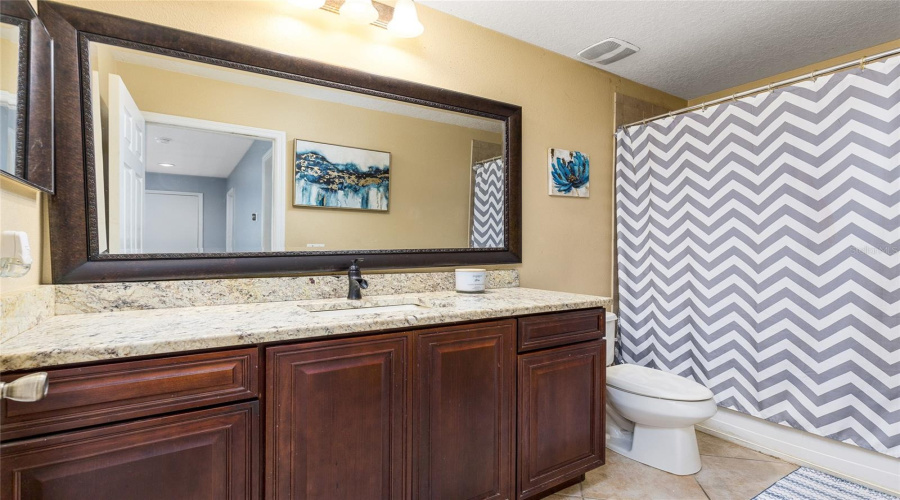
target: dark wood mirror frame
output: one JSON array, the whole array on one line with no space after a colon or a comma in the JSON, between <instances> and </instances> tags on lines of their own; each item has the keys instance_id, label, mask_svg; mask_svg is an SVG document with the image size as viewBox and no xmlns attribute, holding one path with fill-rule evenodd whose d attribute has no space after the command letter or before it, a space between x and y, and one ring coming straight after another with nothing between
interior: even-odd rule
<instances>
[{"instance_id":1,"label":"dark wood mirror frame","mask_svg":"<svg viewBox=\"0 0 900 500\"><path fill-rule=\"evenodd\" d=\"M55 84L58 191L49 204L52 274L54 283L72 283L281 276L346 270L352 257L364 257L366 269L378 269L521 263L521 107L426 85L375 75L267 51L259 48L48 1L40 3L40 16L54 40L56 55ZM505 123L504 157L507 167L505 230L506 247L493 249L454 248L450 249L251 253L118 255L98 254L97 205L93 190L94 168L89 83L88 44L91 40L268 75L499 120Z\"/></svg>"},{"instance_id":2,"label":"dark wood mirror frame","mask_svg":"<svg viewBox=\"0 0 900 500\"><path fill-rule=\"evenodd\" d=\"M17 25L20 31L19 62L17 97L15 174L0 170L0 175L12 179L48 193L54 193L53 116L53 57L50 36L28 0L3 0L0 4L0 14L5 22Z\"/></svg>"}]
</instances>

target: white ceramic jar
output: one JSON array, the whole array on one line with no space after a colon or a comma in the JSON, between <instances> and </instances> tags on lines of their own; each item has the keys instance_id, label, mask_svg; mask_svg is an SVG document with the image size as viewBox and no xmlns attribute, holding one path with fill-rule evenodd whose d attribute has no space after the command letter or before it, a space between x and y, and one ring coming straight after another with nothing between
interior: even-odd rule
<instances>
[{"instance_id":1,"label":"white ceramic jar","mask_svg":"<svg viewBox=\"0 0 900 500\"><path fill-rule=\"evenodd\" d=\"M486 281L486 269L463 268L465 269L455 269L456 281L456 291L466 293L479 293L484 292Z\"/></svg>"}]
</instances>

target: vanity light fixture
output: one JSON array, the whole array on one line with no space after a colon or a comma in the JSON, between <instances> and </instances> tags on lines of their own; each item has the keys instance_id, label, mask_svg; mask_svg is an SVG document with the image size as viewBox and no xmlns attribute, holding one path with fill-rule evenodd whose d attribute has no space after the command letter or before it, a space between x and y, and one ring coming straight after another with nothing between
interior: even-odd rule
<instances>
[{"instance_id":1,"label":"vanity light fixture","mask_svg":"<svg viewBox=\"0 0 900 500\"><path fill-rule=\"evenodd\" d=\"M403 38L413 38L423 34L424 28L418 18L416 7L413 0L398 0L394 8L393 17L387 27L388 31L397 36Z\"/></svg>"},{"instance_id":2,"label":"vanity light fixture","mask_svg":"<svg viewBox=\"0 0 900 500\"><path fill-rule=\"evenodd\" d=\"M387 30L397 37L410 38L419 36L425 30L418 18L417 9L413 0L397 0L396 5L392 6L378 0L287 0L292 4L305 8L312 9L318 6L323 10L344 16L351 22L358 24L370 24Z\"/></svg>"},{"instance_id":3,"label":"vanity light fixture","mask_svg":"<svg viewBox=\"0 0 900 500\"><path fill-rule=\"evenodd\" d=\"M373 4L371 0L345 0L344 4L339 8L339 13L347 18L351 23L364 25L372 23L378 19L379 13Z\"/></svg>"},{"instance_id":4,"label":"vanity light fixture","mask_svg":"<svg viewBox=\"0 0 900 500\"><path fill-rule=\"evenodd\" d=\"M171 163L159 163L158 165L161 167L167 168L171 168L176 166L175 164Z\"/></svg>"}]
</instances>

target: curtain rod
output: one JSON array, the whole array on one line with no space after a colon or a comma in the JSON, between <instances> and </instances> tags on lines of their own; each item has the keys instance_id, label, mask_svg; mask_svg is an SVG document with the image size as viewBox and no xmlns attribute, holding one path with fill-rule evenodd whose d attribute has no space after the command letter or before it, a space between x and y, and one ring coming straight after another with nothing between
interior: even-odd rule
<instances>
[{"instance_id":1,"label":"curtain rod","mask_svg":"<svg viewBox=\"0 0 900 500\"><path fill-rule=\"evenodd\" d=\"M690 112L699 109L719 104L726 101L734 100L756 94L769 91L803 81L816 78L857 66L864 69L865 64L881 59L900 54L900 47L886 52L862 58L858 60L841 64L822 70L813 71L810 75L796 77L769 84L749 90L735 93L730 96L723 97L644 119L620 126L619 129L646 123L660 119Z\"/></svg>"},{"instance_id":2,"label":"curtain rod","mask_svg":"<svg viewBox=\"0 0 900 500\"><path fill-rule=\"evenodd\" d=\"M480 160L472 166L474 167L472 168L483 168L488 163L493 161L500 160L504 157L501 155L502 156L498 156L482 160Z\"/></svg>"}]
</instances>

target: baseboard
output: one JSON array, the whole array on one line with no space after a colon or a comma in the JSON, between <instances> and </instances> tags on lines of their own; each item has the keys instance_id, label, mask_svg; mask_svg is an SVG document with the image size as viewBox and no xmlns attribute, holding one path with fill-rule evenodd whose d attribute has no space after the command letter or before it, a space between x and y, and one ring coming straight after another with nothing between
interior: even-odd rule
<instances>
[{"instance_id":1,"label":"baseboard","mask_svg":"<svg viewBox=\"0 0 900 500\"><path fill-rule=\"evenodd\" d=\"M698 430L794 464L819 470L883 492L900 496L900 460L889 456L815 435L727 409L720 408L716 416L696 426Z\"/></svg>"}]
</instances>

